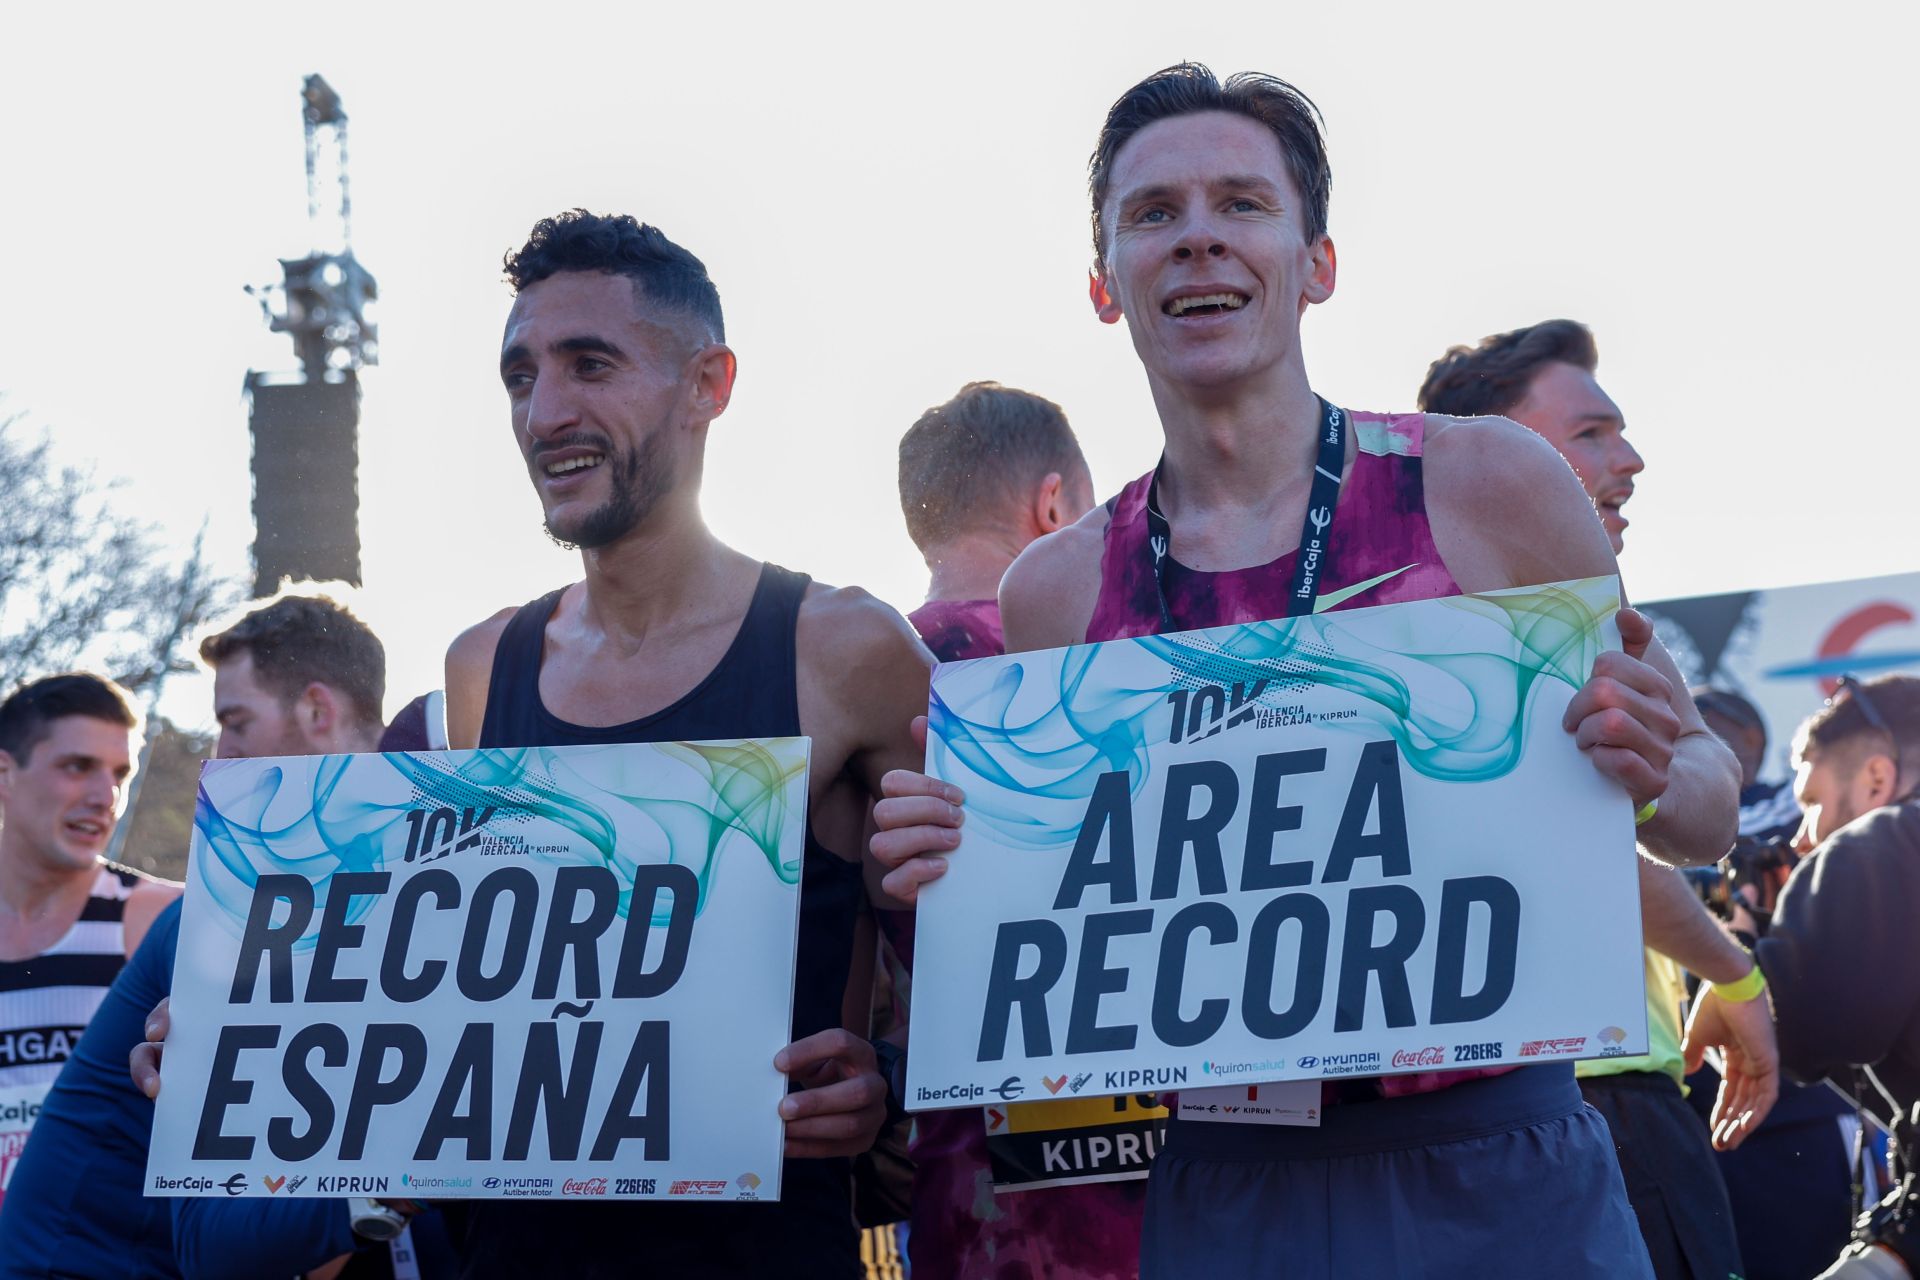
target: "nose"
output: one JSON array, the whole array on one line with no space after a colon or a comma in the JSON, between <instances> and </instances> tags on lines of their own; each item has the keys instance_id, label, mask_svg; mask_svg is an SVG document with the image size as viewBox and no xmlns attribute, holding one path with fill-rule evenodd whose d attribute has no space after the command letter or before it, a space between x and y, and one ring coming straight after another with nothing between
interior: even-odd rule
<instances>
[{"instance_id":1,"label":"nose","mask_svg":"<svg viewBox=\"0 0 1920 1280\"><path fill-rule=\"evenodd\" d=\"M1182 228L1181 233L1174 243L1173 256L1180 261L1189 261L1200 255L1217 259L1226 257L1227 248L1217 229L1213 226L1211 218L1203 211L1187 219Z\"/></svg>"},{"instance_id":2,"label":"nose","mask_svg":"<svg viewBox=\"0 0 1920 1280\"><path fill-rule=\"evenodd\" d=\"M1624 476L1633 476L1644 470L1644 461L1642 457L1629 441L1622 437L1618 441L1618 447L1614 461L1614 469L1617 474Z\"/></svg>"},{"instance_id":3,"label":"nose","mask_svg":"<svg viewBox=\"0 0 1920 1280\"><path fill-rule=\"evenodd\" d=\"M526 405L526 430L536 439L547 440L579 423L578 405L568 386L568 379L557 376L536 378L528 394Z\"/></svg>"}]
</instances>

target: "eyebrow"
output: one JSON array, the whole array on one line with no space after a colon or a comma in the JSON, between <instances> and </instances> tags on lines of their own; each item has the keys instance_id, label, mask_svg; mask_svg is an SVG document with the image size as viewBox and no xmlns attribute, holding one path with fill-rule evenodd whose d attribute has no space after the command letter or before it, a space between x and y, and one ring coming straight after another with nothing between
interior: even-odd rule
<instances>
[{"instance_id":1,"label":"eyebrow","mask_svg":"<svg viewBox=\"0 0 1920 1280\"><path fill-rule=\"evenodd\" d=\"M1208 188L1229 191L1253 191L1279 198L1280 190L1269 179L1253 174L1229 174L1209 181ZM1179 192L1179 184L1158 183L1122 193L1119 202L1121 207L1167 199Z\"/></svg>"},{"instance_id":2,"label":"eyebrow","mask_svg":"<svg viewBox=\"0 0 1920 1280\"><path fill-rule=\"evenodd\" d=\"M559 339L550 345L549 350L566 354L588 353L605 355L620 359L627 359L625 351L610 340L597 335L583 334ZM532 351L526 344L515 344L502 352L500 366L503 373L511 367L531 357Z\"/></svg>"}]
</instances>

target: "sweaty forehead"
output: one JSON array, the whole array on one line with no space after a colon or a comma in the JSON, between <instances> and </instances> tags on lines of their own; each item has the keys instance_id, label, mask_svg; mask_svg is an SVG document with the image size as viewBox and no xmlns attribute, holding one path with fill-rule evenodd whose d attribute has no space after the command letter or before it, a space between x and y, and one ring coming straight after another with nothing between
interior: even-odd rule
<instances>
[{"instance_id":1,"label":"sweaty forehead","mask_svg":"<svg viewBox=\"0 0 1920 1280\"><path fill-rule=\"evenodd\" d=\"M1159 120L1140 130L1122 146L1114 159L1108 197L1110 202L1140 187L1163 185L1184 186L1203 185L1236 175L1266 179L1292 199L1299 197L1278 139L1265 125L1248 117L1228 112L1206 111Z\"/></svg>"}]
</instances>

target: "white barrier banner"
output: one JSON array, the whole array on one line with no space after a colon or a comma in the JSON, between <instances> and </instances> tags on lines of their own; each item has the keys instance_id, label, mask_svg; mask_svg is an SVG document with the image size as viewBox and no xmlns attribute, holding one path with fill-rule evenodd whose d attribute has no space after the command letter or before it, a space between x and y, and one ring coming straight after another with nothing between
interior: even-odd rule
<instances>
[{"instance_id":1,"label":"white barrier banner","mask_svg":"<svg viewBox=\"0 0 1920 1280\"><path fill-rule=\"evenodd\" d=\"M807 794L808 740L767 740L212 761L202 775L147 1188L154 1195L778 1199L783 1137L777 1106L787 1087L772 1059L789 1038Z\"/></svg>"},{"instance_id":2,"label":"white barrier banner","mask_svg":"<svg viewBox=\"0 0 1920 1280\"><path fill-rule=\"evenodd\" d=\"M908 1105L919 1110L973 1104L1015 1094L1046 1099L1327 1077L1439 1071L1645 1052L1647 1040L1631 801L1579 751L1560 718L1601 651L1618 647L1616 581L1607 578L945 664L933 678L928 770L965 789L967 818L948 874L920 897Z\"/></svg>"}]
</instances>

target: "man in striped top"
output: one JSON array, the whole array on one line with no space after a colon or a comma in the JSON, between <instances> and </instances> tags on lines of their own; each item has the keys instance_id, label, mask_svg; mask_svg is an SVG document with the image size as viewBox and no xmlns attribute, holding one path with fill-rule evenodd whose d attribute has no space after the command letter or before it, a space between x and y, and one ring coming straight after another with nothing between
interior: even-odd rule
<instances>
[{"instance_id":1,"label":"man in striped top","mask_svg":"<svg viewBox=\"0 0 1920 1280\"><path fill-rule=\"evenodd\" d=\"M44 1096L109 987L156 917L180 889L107 862L104 856L119 816L140 723L122 688L98 676L77 673L51 676L24 686L0 704L0 1062L0 1196Z\"/></svg>"},{"instance_id":2,"label":"man in striped top","mask_svg":"<svg viewBox=\"0 0 1920 1280\"><path fill-rule=\"evenodd\" d=\"M104 855L119 817L140 721L120 686L92 674L55 675L24 686L0 705L0 979L0 1087L51 1082L105 991L162 908L178 894L179 888L106 862Z\"/></svg>"}]
</instances>

